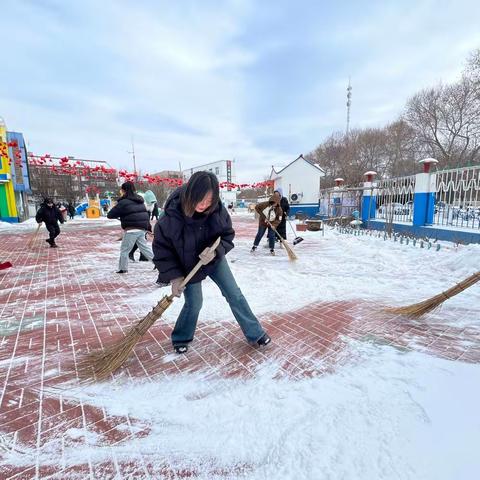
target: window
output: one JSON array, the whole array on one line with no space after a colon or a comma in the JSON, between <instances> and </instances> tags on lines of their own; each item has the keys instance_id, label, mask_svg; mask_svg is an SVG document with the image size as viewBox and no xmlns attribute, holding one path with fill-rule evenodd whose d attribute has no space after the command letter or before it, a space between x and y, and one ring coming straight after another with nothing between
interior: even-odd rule
<instances>
[{"instance_id":1,"label":"window","mask_svg":"<svg viewBox=\"0 0 480 480\"><path fill-rule=\"evenodd\" d=\"M215 167L215 174L218 176L220 173L220 169L219 167Z\"/></svg>"}]
</instances>

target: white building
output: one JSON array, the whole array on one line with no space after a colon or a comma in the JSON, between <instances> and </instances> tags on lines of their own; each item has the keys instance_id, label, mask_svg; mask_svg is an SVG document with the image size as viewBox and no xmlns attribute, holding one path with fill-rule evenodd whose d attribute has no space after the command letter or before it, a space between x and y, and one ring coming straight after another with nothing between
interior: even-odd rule
<instances>
[{"instance_id":1,"label":"white building","mask_svg":"<svg viewBox=\"0 0 480 480\"><path fill-rule=\"evenodd\" d=\"M287 197L291 207L290 214L294 214L300 210L309 215L315 215L319 210L320 182L321 178L325 176L324 170L317 164L312 164L301 155L285 167L281 168L272 166L270 180L274 180L274 185L275 189L282 188L284 197Z\"/></svg>"},{"instance_id":2,"label":"white building","mask_svg":"<svg viewBox=\"0 0 480 480\"><path fill-rule=\"evenodd\" d=\"M206 164L183 170L182 172L184 181L187 181L195 172L202 171L208 171L213 173L217 176L219 183L226 182L236 183L235 162L234 160L221 160ZM236 205L237 189L230 189L225 187L220 189L220 197L222 202L227 205L232 202Z\"/></svg>"}]
</instances>

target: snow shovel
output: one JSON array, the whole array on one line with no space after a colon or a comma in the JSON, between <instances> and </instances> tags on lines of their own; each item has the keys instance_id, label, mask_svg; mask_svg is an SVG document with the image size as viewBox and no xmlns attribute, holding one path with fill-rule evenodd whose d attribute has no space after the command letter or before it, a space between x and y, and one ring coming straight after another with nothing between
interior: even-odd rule
<instances>
[{"instance_id":1,"label":"snow shovel","mask_svg":"<svg viewBox=\"0 0 480 480\"><path fill-rule=\"evenodd\" d=\"M296 236L296 234L295 230L294 230L292 225L289 220L286 221L289 223L290 227L292 230L295 237L292 243L293 243L294 246L304 241L304 238L299 236Z\"/></svg>"},{"instance_id":2,"label":"snow shovel","mask_svg":"<svg viewBox=\"0 0 480 480\"><path fill-rule=\"evenodd\" d=\"M142 337L149 329L162 315L165 311L173 302L175 296L171 295L165 295L149 313L141 320L132 326L121 340L100 350L91 352L80 362L79 369L79 376L85 379L92 378L97 380L101 380L106 378L115 371L126 361L133 349ZM200 260L182 282L181 287L185 286L203 265L208 264ZM221 237L218 237L216 241L208 249L213 252L220 243Z\"/></svg>"}]
</instances>

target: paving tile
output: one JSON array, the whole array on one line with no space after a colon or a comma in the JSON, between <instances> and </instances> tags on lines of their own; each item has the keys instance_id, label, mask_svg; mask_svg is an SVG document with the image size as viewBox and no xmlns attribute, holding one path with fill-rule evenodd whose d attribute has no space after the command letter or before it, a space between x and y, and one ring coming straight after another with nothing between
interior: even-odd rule
<instances>
[{"instance_id":1,"label":"paving tile","mask_svg":"<svg viewBox=\"0 0 480 480\"><path fill-rule=\"evenodd\" d=\"M11 440L10 448L29 448L36 451L53 441L61 442L63 448L84 442L83 437L75 438L72 432L85 429L96 434L104 447L129 442L134 446L135 440L149 434L150 427L135 419L124 416L107 416L103 409L70 399L60 386L67 381L76 384L78 360L86 353L119 338L130 325L141 317L128 303L131 296L155 291L153 272L122 278L113 275L95 274L95 265L82 260L94 251L100 261L108 248L117 248L118 227L81 225L81 236L72 228L65 228L59 241L60 248L52 251L40 242L30 251L24 246L29 234L0 233L0 258L13 258L15 267L0 276L0 433ZM452 361L480 363L480 329L442 324L440 317L432 317L432 321L417 321L382 313L380 305L359 301L316 302L298 310L264 315L261 319L274 341L265 349L254 348L246 344L237 325L231 321L200 325L188 355L161 360L172 351L169 338L171 326L158 322L140 342L128 362L113 378L128 377L141 380L163 379L200 371L207 377L218 379L253 377L265 362L276 361L280 367L275 378L299 379L332 373L346 360L349 340L372 341L398 348L418 351ZM150 460L132 447L131 458L118 460L114 455L107 461L74 465L35 465L17 466L0 464L0 479L49 478L55 479L195 478L195 470L179 471L168 465L152 465ZM234 218L238 238L253 238L257 224L247 217ZM211 472L212 476L229 476L232 472L249 474L249 465L236 465L230 470ZM468 311L458 308L455 313L460 320L468 317Z\"/></svg>"}]
</instances>

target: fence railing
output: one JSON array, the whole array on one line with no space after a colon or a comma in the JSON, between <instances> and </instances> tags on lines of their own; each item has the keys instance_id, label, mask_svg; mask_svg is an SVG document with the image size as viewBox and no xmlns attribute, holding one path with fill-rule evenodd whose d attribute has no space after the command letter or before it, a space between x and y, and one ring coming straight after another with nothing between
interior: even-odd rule
<instances>
[{"instance_id":1,"label":"fence railing","mask_svg":"<svg viewBox=\"0 0 480 480\"><path fill-rule=\"evenodd\" d=\"M436 173L436 188L435 201L434 224L465 228L472 228L480 229L480 166L470 167L440 171Z\"/></svg>"},{"instance_id":2,"label":"fence railing","mask_svg":"<svg viewBox=\"0 0 480 480\"><path fill-rule=\"evenodd\" d=\"M362 212L362 221L367 222L374 219L392 223L412 224L416 226L434 225L450 227L455 229L480 230L480 166L476 166L432 172L427 169L420 174L374 181L369 180L358 187L345 187L341 185L334 188L322 190L320 202L320 213L333 217L351 215L356 208Z\"/></svg>"},{"instance_id":3,"label":"fence railing","mask_svg":"<svg viewBox=\"0 0 480 480\"><path fill-rule=\"evenodd\" d=\"M320 200L320 214L330 217L351 216L354 211L356 210L360 211L363 188L346 188L335 188L325 189L321 191Z\"/></svg>"},{"instance_id":4,"label":"fence railing","mask_svg":"<svg viewBox=\"0 0 480 480\"><path fill-rule=\"evenodd\" d=\"M407 222L412 222L413 216L413 204L415 189L415 175L379 180L377 183L376 208L377 206L376 218L388 221Z\"/></svg>"}]
</instances>

